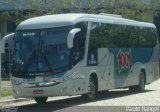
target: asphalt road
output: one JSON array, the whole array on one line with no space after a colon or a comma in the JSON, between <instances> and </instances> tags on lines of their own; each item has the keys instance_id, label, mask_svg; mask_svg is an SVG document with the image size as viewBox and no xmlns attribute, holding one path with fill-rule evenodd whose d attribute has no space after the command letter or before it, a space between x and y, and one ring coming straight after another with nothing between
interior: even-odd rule
<instances>
[{"instance_id":1,"label":"asphalt road","mask_svg":"<svg viewBox=\"0 0 160 112\"><path fill-rule=\"evenodd\" d=\"M2 104L8 107L6 108L13 109L18 109L18 112L131 112L129 111L136 112L160 112L160 80L146 86L146 90L145 91L140 93L136 92L131 92L127 89L122 89L114 90L107 92L102 92L98 94L96 100L91 102L89 102L83 99L79 96L69 97L57 97L49 98L49 100L46 104L42 105L37 105L33 100L22 102L17 102L9 104ZM131 107L134 106L133 108Z\"/></svg>"}]
</instances>

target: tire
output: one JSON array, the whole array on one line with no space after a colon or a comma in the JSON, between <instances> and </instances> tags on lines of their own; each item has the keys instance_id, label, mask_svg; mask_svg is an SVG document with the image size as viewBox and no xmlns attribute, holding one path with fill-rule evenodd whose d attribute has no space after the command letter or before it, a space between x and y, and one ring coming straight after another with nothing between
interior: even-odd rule
<instances>
[{"instance_id":1,"label":"tire","mask_svg":"<svg viewBox=\"0 0 160 112\"><path fill-rule=\"evenodd\" d=\"M49 97L35 97L34 100L35 100L37 104L45 104L48 98Z\"/></svg>"},{"instance_id":2,"label":"tire","mask_svg":"<svg viewBox=\"0 0 160 112\"><path fill-rule=\"evenodd\" d=\"M129 90L132 91L137 91L141 92L145 90L145 88L146 80L145 75L143 71L141 71L140 74L139 81L139 85L135 86L133 86L129 87Z\"/></svg>"},{"instance_id":3,"label":"tire","mask_svg":"<svg viewBox=\"0 0 160 112\"><path fill-rule=\"evenodd\" d=\"M93 78L90 78L89 81L89 90L87 94L82 94L82 98L84 98L90 101L94 100L96 95L96 87L95 82Z\"/></svg>"},{"instance_id":4,"label":"tire","mask_svg":"<svg viewBox=\"0 0 160 112\"><path fill-rule=\"evenodd\" d=\"M129 91L133 92L137 91L136 88L136 86L131 86L130 88L129 86Z\"/></svg>"},{"instance_id":5,"label":"tire","mask_svg":"<svg viewBox=\"0 0 160 112\"><path fill-rule=\"evenodd\" d=\"M139 84L138 89L140 91L144 91L145 89L146 80L144 72L141 71L140 76Z\"/></svg>"}]
</instances>

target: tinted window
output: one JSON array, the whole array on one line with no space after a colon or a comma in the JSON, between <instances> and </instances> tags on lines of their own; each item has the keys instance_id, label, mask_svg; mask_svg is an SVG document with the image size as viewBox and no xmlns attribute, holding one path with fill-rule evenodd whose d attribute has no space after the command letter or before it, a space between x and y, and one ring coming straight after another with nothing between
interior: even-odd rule
<instances>
[{"instance_id":1,"label":"tinted window","mask_svg":"<svg viewBox=\"0 0 160 112\"><path fill-rule=\"evenodd\" d=\"M137 47L148 48L153 47L156 45L157 41L156 34L156 30L152 28L142 27L135 26L121 25L112 24L102 23L98 23L95 22L91 23L90 39L89 44L89 50L95 49L98 48L139 48Z\"/></svg>"},{"instance_id":2,"label":"tinted window","mask_svg":"<svg viewBox=\"0 0 160 112\"><path fill-rule=\"evenodd\" d=\"M88 22L82 22L75 24L74 28L75 26L75 28L79 28L82 30L75 35L73 45L72 54L71 58L72 56L73 63L71 64L75 65L76 64L83 58L85 50L85 46L86 36L88 24Z\"/></svg>"}]
</instances>

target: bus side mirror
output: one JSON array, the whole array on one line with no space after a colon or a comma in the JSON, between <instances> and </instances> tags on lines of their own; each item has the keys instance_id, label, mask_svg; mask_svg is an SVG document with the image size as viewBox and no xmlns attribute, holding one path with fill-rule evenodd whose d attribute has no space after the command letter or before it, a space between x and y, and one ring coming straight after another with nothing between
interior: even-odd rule
<instances>
[{"instance_id":1,"label":"bus side mirror","mask_svg":"<svg viewBox=\"0 0 160 112\"><path fill-rule=\"evenodd\" d=\"M13 39L14 35L14 33L10 33L12 34L9 34L3 37L0 42L0 53L4 53L9 50L6 49L9 49L9 43L6 42L10 39Z\"/></svg>"},{"instance_id":2,"label":"bus side mirror","mask_svg":"<svg viewBox=\"0 0 160 112\"><path fill-rule=\"evenodd\" d=\"M71 30L68 35L67 40L67 44L68 48L73 48L73 41L76 33L80 32L82 30L79 28L75 28Z\"/></svg>"}]
</instances>

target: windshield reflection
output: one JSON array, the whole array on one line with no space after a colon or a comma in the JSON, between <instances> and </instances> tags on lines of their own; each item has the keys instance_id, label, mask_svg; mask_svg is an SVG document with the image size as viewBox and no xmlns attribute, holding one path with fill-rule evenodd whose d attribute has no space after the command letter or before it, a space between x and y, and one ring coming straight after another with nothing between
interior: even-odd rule
<instances>
[{"instance_id":1,"label":"windshield reflection","mask_svg":"<svg viewBox=\"0 0 160 112\"><path fill-rule=\"evenodd\" d=\"M13 43L12 62L12 72L17 73L21 73L42 72L49 72L49 71L53 73L55 70L60 69L64 69L69 63L69 50L67 47L67 37L69 30L70 29L61 29L59 30L55 30L35 31L21 31L16 33Z\"/></svg>"},{"instance_id":2,"label":"windshield reflection","mask_svg":"<svg viewBox=\"0 0 160 112\"><path fill-rule=\"evenodd\" d=\"M67 47L67 39L68 31L61 30L57 30L55 31L51 30L49 31L45 31L43 35L42 42L41 53L42 53L40 61L41 61L41 62L46 64L47 65L38 69L41 71L43 71L47 69L48 67L48 70L56 69L64 66L67 66L69 62L69 51Z\"/></svg>"},{"instance_id":3,"label":"windshield reflection","mask_svg":"<svg viewBox=\"0 0 160 112\"><path fill-rule=\"evenodd\" d=\"M40 32L17 32L15 36L14 42L13 45L13 56L12 60L14 71L22 71L20 72L24 71L25 67L26 69L27 67L29 71L34 71L36 68L36 64L37 52L36 47L38 44L39 40ZM29 64L30 62L30 67L28 68Z\"/></svg>"}]
</instances>

